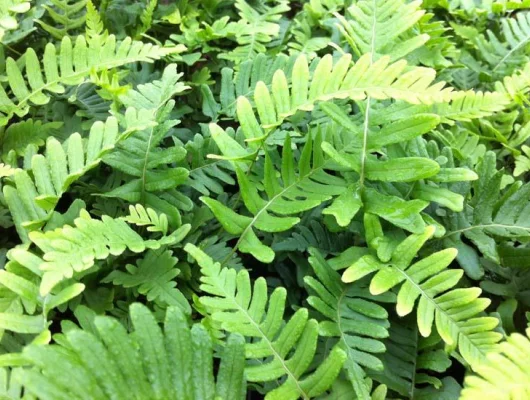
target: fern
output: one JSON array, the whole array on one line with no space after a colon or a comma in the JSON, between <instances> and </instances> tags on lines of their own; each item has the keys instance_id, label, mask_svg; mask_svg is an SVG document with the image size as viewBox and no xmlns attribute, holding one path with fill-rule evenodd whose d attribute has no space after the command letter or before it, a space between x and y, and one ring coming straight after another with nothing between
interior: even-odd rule
<instances>
[{"instance_id":1,"label":"fern","mask_svg":"<svg viewBox=\"0 0 530 400\"><path fill-rule=\"evenodd\" d=\"M157 6L158 2L157 0L150 0L140 16L141 24L138 28L135 34L135 39L139 39L144 33L148 31L152 24L153 20L153 14Z\"/></svg>"},{"instance_id":2,"label":"fern","mask_svg":"<svg viewBox=\"0 0 530 400\"><path fill-rule=\"evenodd\" d=\"M282 328L285 309L285 289L277 288L269 298L265 281L262 277L256 281L252 290L247 270L237 273L233 270L222 268L219 263L215 263L195 246L188 244L184 249L198 261L203 274L201 288L206 294L200 298L201 303L209 310L214 321L219 321L222 329L232 333L239 333L257 340L252 343L247 343L245 349L246 359L271 359L255 365L250 364L245 367L245 375L250 382L267 382L284 377L287 379L278 387L267 394L266 399L291 399L316 397L327 390L339 372L345 359L345 353L336 346L332 349L327 359L310 375L302 377L310 365L314 355L318 333L317 321L308 319L307 309L299 309ZM296 348L290 358L287 357L295 345Z\"/></svg>"},{"instance_id":3,"label":"fern","mask_svg":"<svg viewBox=\"0 0 530 400\"><path fill-rule=\"evenodd\" d=\"M509 336L506 341L500 344L498 352L492 352L487 354L487 360L481 365L476 368L476 375L470 375L466 377L461 399L475 399L485 395L496 399L523 398L530 395L530 388L528 384L528 371L520 360L524 360L530 353L530 344L528 338L530 333L527 329L526 336L516 333Z\"/></svg>"},{"instance_id":4,"label":"fern","mask_svg":"<svg viewBox=\"0 0 530 400\"><path fill-rule=\"evenodd\" d=\"M230 68L226 67L222 69L221 87L219 96L221 112L229 116L234 117L236 109L237 98L241 96L248 97L252 96L258 82L262 82L269 87L271 86L273 77L277 70L283 70L287 77L293 66L296 58L287 56L280 54L271 59L259 53L254 59L242 62L236 72Z\"/></svg>"},{"instance_id":5,"label":"fern","mask_svg":"<svg viewBox=\"0 0 530 400\"><path fill-rule=\"evenodd\" d=\"M392 321L388 339L384 342L386 350L382 357L383 371L370 371L369 375L380 382L386 384L388 388L408 398L422 397L424 391L432 386L438 389L442 387L444 383L434 374L445 372L451 365L451 361L448 356L438 344L439 338L434 335L428 338L422 338L415 325L411 326L410 321ZM425 383L430 386L425 387Z\"/></svg>"},{"instance_id":6,"label":"fern","mask_svg":"<svg viewBox=\"0 0 530 400\"><path fill-rule=\"evenodd\" d=\"M431 85L434 79L434 71L423 68L414 68L402 75L406 62L399 62L389 65L389 59L384 57L372 64L369 53L361 57L354 65L350 66L351 56L345 55L334 64L330 56L326 56L319 61L310 80L307 60L304 55L298 58L293 68L290 91L287 85L287 79L283 71L279 70L274 74L271 91L265 84L257 84L254 97L258 114L254 115L249 100L240 96L237 101L237 115L246 139L251 141L253 148L260 146L258 140L265 137L264 129L268 131L282 123L284 119L294 114L299 110L310 111L316 102L347 98L357 100L362 100L369 96L380 99L392 98L406 101L413 104L424 103L428 104L448 98L450 90L443 88L442 82Z\"/></svg>"},{"instance_id":7,"label":"fern","mask_svg":"<svg viewBox=\"0 0 530 400\"><path fill-rule=\"evenodd\" d=\"M24 170L17 171L13 176L14 185L5 185L3 191L16 225L18 234L23 240L27 242L27 230L32 230L42 225L49 217L60 198L68 189L70 185L91 169L98 165L103 155L115 147L116 143L136 130L142 129L150 123L144 114L137 114L134 109L129 109L126 115L127 127L120 135L117 119L111 116L105 123L97 122L92 126L86 146L83 142L81 135L77 133L70 136L68 140L63 144L54 138L48 138L46 146L46 155L35 154L31 159L32 177Z\"/></svg>"},{"instance_id":8,"label":"fern","mask_svg":"<svg viewBox=\"0 0 530 400\"><path fill-rule=\"evenodd\" d=\"M414 26L423 15L424 11L419 9L420 2L416 1L406 4L401 0L377 0L375 1L361 1L348 8L348 13L352 19L348 20L338 14L337 16L341 22L339 28L354 52L358 55L373 53L375 59L382 55L386 55L393 61L402 58L425 43L430 37L425 34L415 35L407 39L403 39L403 34Z\"/></svg>"},{"instance_id":9,"label":"fern","mask_svg":"<svg viewBox=\"0 0 530 400\"><path fill-rule=\"evenodd\" d=\"M95 334L76 328L67 330L61 343L47 346L32 345L26 348L22 355L27 364L35 367L21 372L21 381L26 391L43 399L72 398L103 398L166 399L199 398L212 399L218 396L234 399L243 399L245 395L244 377L241 362L244 358L243 338L238 334L231 335L223 352L216 381L214 376L212 342L206 330L201 325L195 325L190 329L184 315L176 308L172 307L167 309L163 332L159 327L153 314L144 305L134 304L130 306L130 318L135 331L129 334L116 319L108 317L96 317L93 322Z\"/></svg>"},{"instance_id":10,"label":"fern","mask_svg":"<svg viewBox=\"0 0 530 400\"><path fill-rule=\"evenodd\" d=\"M434 322L440 336L451 349L458 348L462 356L472 367L480 364L488 351L492 350L501 337L499 333L493 331L498 322L495 318L479 315L490 304L488 299L478 297L481 291L476 288L454 288L463 275L463 271L446 269L456 256L456 249L447 249L433 254L411 265L412 260L421 247L433 234L435 227L426 228L425 233L412 235L400 243L392 253L391 263L382 262L370 255L364 256L345 271L341 279L346 282L352 282L376 271L370 285L370 292L375 295L385 292L402 283L398 293L396 310L399 316L405 316L412 312L418 298L417 319L419 331L422 336L427 337L431 334Z\"/></svg>"},{"instance_id":11,"label":"fern","mask_svg":"<svg viewBox=\"0 0 530 400\"><path fill-rule=\"evenodd\" d=\"M207 197L201 197L202 201L208 206L227 232L240 236L234 249L238 248L245 253L251 253L254 257L263 262L271 262L274 257L274 252L267 246L261 243L254 232L254 228L266 232L280 232L290 229L299 222L299 218L291 216L318 206L335 195L340 194L346 190L346 183L342 179L328 174L322 170L323 154L319 147L320 137L316 137L314 146L310 136L301 154L298 166L298 176L294 165L290 139L288 136L283 147L281 172L282 184L278 182L275 176L276 172L271 157L267 155L265 159L265 174L263 183L268 200L261 198L257 190L251 183L245 172L236 165L236 170L243 201L248 210L252 213L253 217L239 215L218 201ZM217 126L213 124L210 128L214 138L225 133ZM218 141L219 148L223 149L223 145ZM275 216L271 212L280 215Z\"/></svg>"},{"instance_id":12,"label":"fern","mask_svg":"<svg viewBox=\"0 0 530 400\"><path fill-rule=\"evenodd\" d=\"M217 160L208 159L205 155L218 152L217 147L211 137L204 138L202 135L195 135L192 142L191 140L186 143L187 162L185 166L189 171L189 173L186 185L191 187L200 193L207 196L211 193L220 194L223 192L223 184L230 185L234 185L236 181L232 176L233 168L230 162L223 160L215 159Z\"/></svg>"},{"instance_id":13,"label":"fern","mask_svg":"<svg viewBox=\"0 0 530 400\"><path fill-rule=\"evenodd\" d=\"M500 340L519 331L530 318L530 262L529 171L530 123L529 0L309 0L189 0L173 2L153 0L0 0L0 363L0 396L16 399L241 399L245 397L273 399L458 399L477 397L524 397L523 357Z\"/></svg>"},{"instance_id":14,"label":"fern","mask_svg":"<svg viewBox=\"0 0 530 400\"><path fill-rule=\"evenodd\" d=\"M2 159L6 159L11 151L15 153L18 156L24 156L27 150L29 145L40 147L44 145L47 137L52 136L62 126L62 122L54 122L44 123L30 119L20 122L11 124L1 133L2 151Z\"/></svg>"},{"instance_id":15,"label":"fern","mask_svg":"<svg viewBox=\"0 0 530 400\"><path fill-rule=\"evenodd\" d=\"M127 249L139 254L147 249L157 249L162 246L174 243L181 231L176 231L172 236L165 236L158 240L144 240L122 220L104 216L101 220L92 219L86 210L82 210L79 218L74 221L74 227L66 225L64 227L43 233L36 231L30 233L29 238L44 254L44 261L39 268L44 272L40 289L41 293L46 294L56 285L66 278L71 278L74 274L89 270L94 264L95 260L104 259L111 255L120 255ZM180 229L186 229L186 225Z\"/></svg>"},{"instance_id":16,"label":"fern","mask_svg":"<svg viewBox=\"0 0 530 400\"><path fill-rule=\"evenodd\" d=\"M16 15L25 13L29 11L31 7L30 1L20 0L3 0L0 4L0 41L2 41L6 32L12 30L17 29L18 25Z\"/></svg>"},{"instance_id":17,"label":"fern","mask_svg":"<svg viewBox=\"0 0 530 400\"><path fill-rule=\"evenodd\" d=\"M166 214L158 214L153 210L149 208L145 209L140 203L135 206L130 205L129 210L130 215L124 218L129 223L134 224L138 226L147 226L147 230L150 232L159 232L166 236L168 229L168 220Z\"/></svg>"},{"instance_id":18,"label":"fern","mask_svg":"<svg viewBox=\"0 0 530 400\"><path fill-rule=\"evenodd\" d=\"M79 85L91 73L105 70L129 63L139 61L151 62L175 51L175 48L163 48L126 39L118 45L113 35L107 37L105 41L91 41L87 43L83 36L77 36L74 45L69 37L64 37L60 44L59 57L56 47L51 43L46 46L43 59L42 66L34 50L29 47L24 56L27 78L27 83L20 68L14 59L10 58L6 59L6 72L11 95L4 88L0 88L0 124L5 126L13 114L22 117L28 113L30 105L44 105L50 100L51 93L56 94L64 93L65 85Z\"/></svg>"},{"instance_id":19,"label":"fern","mask_svg":"<svg viewBox=\"0 0 530 400\"><path fill-rule=\"evenodd\" d=\"M173 257L171 251L154 250L156 251L148 251L143 259L138 262L138 266L130 265L126 266L127 272L117 271L112 271L102 282L111 282L115 285L119 285L128 288L135 288L141 294L146 296L149 301L154 301L161 305L176 306L183 310L188 314L191 312L188 302L180 291L176 288L176 284L173 280L181 271L176 267L177 259Z\"/></svg>"},{"instance_id":20,"label":"fern","mask_svg":"<svg viewBox=\"0 0 530 400\"><path fill-rule=\"evenodd\" d=\"M492 74L501 74L504 76L509 74L520 65L524 63L524 50L530 39L530 31L529 18L530 14L526 13L518 13L516 18L508 18L501 20L502 30L505 42L502 42L489 31L489 42L483 41L478 42L479 51L484 58L492 67Z\"/></svg>"},{"instance_id":21,"label":"fern","mask_svg":"<svg viewBox=\"0 0 530 400\"><path fill-rule=\"evenodd\" d=\"M167 164L175 163L183 159L186 153L184 148L176 145L166 149L160 149L156 147L163 139L168 130L180 121L168 119L169 113L174 104L173 96L188 88L178 81L181 75L176 73L176 65L170 65L165 69L162 79L146 85L140 85L137 91L130 91L120 99L127 106L134 106L152 117L158 124L139 131L126 140L118 144L116 151L103 158L103 162L132 177L125 184L105 194L110 197L119 197L132 202L145 203L157 211L166 213L170 219L170 223L174 226L180 225L180 214L173 212L165 212L169 208L174 208L174 202L159 198L154 193L171 189L185 182L188 176L188 171L183 168L168 168ZM190 204L177 191L173 190L173 197L178 201Z\"/></svg>"},{"instance_id":22,"label":"fern","mask_svg":"<svg viewBox=\"0 0 530 400\"><path fill-rule=\"evenodd\" d=\"M339 274L332 270L318 251L311 249L309 261L317 277L305 276L304 281L315 294L308 297L307 302L325 317L320 323L320 334L324 336L337 337L341 345L345 349L347 357L345 364L345 368L353 386L359 397L364 397L368 395L367 389L362 385L364 374L362 367L378 370L382 369L383 365L376 355L385 352L385 347L381 340L388 336L388 314L384 308L374 302L375 297L370 294L365 286L359 285L346 285L341 282ZM390 295L376 299L380 302L394 302L394 297Z\"/></svg>"},{"instance_id":23,"label":"fern","mask_svg":"<svg viewBox=\"0 0 530 400\"><path fill-rule=\"evenodd\" d=\"M456 215L452 217L452 228L445 236L452 239L462 234L474 243L484 256L495 262L501 261L498 251L499 238L506 240L526 240L530 233L530 224L525 211L528 206L528 197L529 185L512 184L501 197L501 188L503 173L495 169L495 154L487 153L483 159L477 171L480 178L474 186L474 195L468 204L465 214ZM518 251L512 248L514 252Z\"/></svg>"},{"instance_id":24,"label":"fern","mask_svg":"<svg viewBox=\"0 0 530 400\"><path fill-rule=\"evenodd\" d=\"M244 0L236 0L235 5L241 18L235 27L235 36L238 46L230 52L219 57L230 60L237 64L253 58L259 53L266 51L266 44L271 42L272 38L278 35L280 28L277 22L281 17L282 13L289 11L288 1L279 0L273 8L263 4L260 10L252 7Z\"/></svg>"},{"instance_id":25,"label":"fern","mask_svg":"<svg viewBox=\"0 0 530 400\"><path fill-rule=\"evenodd\" d=\"M50 24L40 19L36 21L43 29L56 39L60 40L67 35L69 35L69 31L78 29L84 25L86 17L85 12L85 7L87 3L87 0L72 1L64 0L51 0L51 6L47 5L43 6L47 12Z\"/></svg>"}]
</instances>

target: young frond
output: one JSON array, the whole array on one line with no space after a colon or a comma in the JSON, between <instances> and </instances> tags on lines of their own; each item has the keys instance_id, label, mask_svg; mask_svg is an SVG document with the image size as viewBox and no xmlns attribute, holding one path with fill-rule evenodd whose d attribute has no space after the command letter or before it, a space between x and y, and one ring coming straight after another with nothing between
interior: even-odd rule
<instances>
[{"instance_id":1,"label":"young frond","mask_svg":"<svg viewBox=\"0 0 530 400\"><path fill-rule=\"evenodd\" d=\"M286 290L282 288L276 288L269 298L265 278L257 278L252 288L248 272L245 268L239 272L227 268L223 268L195 246L188 244L184 248L197 262L201 268L201 289L204 293L199 300L219 328L231 333L237 333L255 340L245 345L245 356L249 362L245 367L245 374L249 382L271 382L284 378L283 383L266 395L266 400L275 399L290 400L315 397L323 393L330 387L342 368L346 355L338 346L334 347L326 358L314 372L307 374L315 353L318 337L318 324L316 320L308 318L308 311L303 308L298 309L288 321L284 321Z\"/></svg>"},{"instance_id":2,"label":"young frond","mask_svg":"<svg viewBox=\"0 0 530 400\"><path fill-rule=\"evenodd\" d=\"M64 331L60 344L44 345L33 344L24 349L22 355L26 363L32 367L21 372L21 382L28 393L44 400L76 399L153 399L180 400L200 398L210 400L217 398L244 400L246 392L244 370L244 339L238 334L230 335L222 352L219 369L215 379L213 347L211 337L203 326L196 324L190 329L185 315L176 307L169 307L166 312L163 331L159 326L154 316L148 308L138 303L130 305L130 318L134 331L129 334L119 321L110 317L98 316L93 320L94 333L75 328Z\"/></svg>"},{"instance_id":3,"label":"young frond","mask_svg":"<svg viewBox=\"0 0 530 400\"><path fill-rule=\"evenodd\" d=\"M435 226L428 226L424 233L410 235L393 250L390 262L382 262L371 255L363 256L345 271L342 276L343 281L352 282L375 272L371 280L370 291L374 295L385 293L394 287L401 284L398 292L396 309L399 316L409 315L414 310L417 299L417 322L420 334L426 338L430 335L434 323L440 336L451 349L458 349L464 360L474 367L482 362L487 352L495 348L502 335L494 330L498 323L496 318L481 315L490 303L489 299L479 297L482 290L475 288L455 288L463 274L462 270L446 268L456 258L457 250L451 248L437 252L411 265L413 259L426 241L434 234Z\"/></svg>"},{"instance_id":4,"label":"young frond","mask_svg":"<svg viewBox=\"0 0 530 400\"><path fill-rule=\"evenodd\" d=\"M133 205L129 205L129 215L124 218L126 222L140 226L147 226L147 230L150 232L159 232L166 236L168 229L168 220L166 214L160 214L160 215L150 208L146 208L140 204Z\"/></svg>"}]
</instances>

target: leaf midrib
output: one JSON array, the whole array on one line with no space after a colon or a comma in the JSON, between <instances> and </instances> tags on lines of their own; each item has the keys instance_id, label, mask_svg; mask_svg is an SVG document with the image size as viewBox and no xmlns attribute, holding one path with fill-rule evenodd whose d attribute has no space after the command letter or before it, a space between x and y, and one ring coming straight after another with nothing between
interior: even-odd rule
<instances>
[{"instance_id":1,"label":"leaf midrib","mask_svg":"<svg viewBox=\"0 0 530 400\"><path fill-rule=\"evenodd\" d=\"M275 358L279 360L282 366L286 373L292 380L295 384L299 393L303 396L304 399L310 399L309 395L301 388L298 380L293 373L286 364L286 362L275 349L272 342L265 334L258 323L252 318L248 312L248 310L244 308L238 303L236 298L227 293L224 286L217 286L217 289L223 293L225 298L230 299L238 310L245 315L247 319L255 328L260 333L262 340L266 340L265 341L273 353Z\"/></svg>"}]
</instances>

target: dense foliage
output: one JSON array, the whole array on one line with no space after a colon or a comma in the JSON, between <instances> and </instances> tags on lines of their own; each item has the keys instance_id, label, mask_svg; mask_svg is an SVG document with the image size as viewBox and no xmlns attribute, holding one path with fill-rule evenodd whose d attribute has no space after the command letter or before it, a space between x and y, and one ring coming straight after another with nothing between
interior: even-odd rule
<instances>
[{"instance_id":1,"label":"dense foliage","mask_svg":"<svg viewBox=\"0 0 530 400\"><path fill-rule=\"evenodd\" d=\"M5 399L281 399L529 399L530 393L530 182L530 0L141 0L0 0L0 398Z\"/></svg>"}]
</instances>

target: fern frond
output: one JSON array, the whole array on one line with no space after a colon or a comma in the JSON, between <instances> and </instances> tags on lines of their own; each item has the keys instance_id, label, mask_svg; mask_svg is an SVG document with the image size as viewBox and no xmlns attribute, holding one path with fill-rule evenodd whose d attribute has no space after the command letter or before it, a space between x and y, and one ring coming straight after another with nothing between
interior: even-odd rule
<instances>
[{"instance_id":1,"label":"fern frond","mask_svg":"<svg viewBox=\"0 0 530 400\"><path fill-rule=\"evenodd\" d=\"M310 77L308 62L304 55L299 56L293 68L290 89L284 72L279 70L274 74L271 91L264 83L258 82L254 93L257 115L253 110L250 101L245 97L239 97L237 101L237 115L243 133L251 149L258 148L269 132L278 126L287 118L295 114L298 110L311 111L318 102L324 102L334 99L345 99L362 100L369 96L375 99L389 99L403 100L412 104L443 102L448 100L450 89L443 89L445 83L441 82L431 85L435 77L435 71L427 68L412 67L405 73L406 61L400 61L389 65L389 57L383 57L372 64L370 54L364 55L351 67L351 55L344 55L334 64L331 56L327 55L318 62L312 77Z\"/></svg>"},{"instance_id":2,"label":"fern frond","mask_svg":"<svg viewBox=\"0 0 530 400\"><path fill-rule=\"evenodd\" d=\"M189 170L189 174L186 185L191 187L203 195L208 196L212 193L221 194L225 191L223 185L233 185L237 182L233 179L234 168L229 161L216 159L214 160L206 158L206 155L218 153L219 151L212 137L206 138L202 135L196 134L193 138L186 143L185 147L187 154L185 167Z\"/></svg>"},{"instance_id":3,"label":"fern frond","mask_svg":"<svg viewBox=\"0 0 530 400\"><path fill-rule=\"evenodd\" d=\"M226 67L221 70L221 81L220 98L221 112L231 117L235 115L237 100L239 96L249 97L253 96L255 88L258 82L263 82L267 87L271 87L273 76L277 70L283 70L287 77L291 72L296 59L295 57L288 57L282 53L272 58L268 57L263 54L258 54L255 58L242 62L237 70Z\"/></svg>"},{"instance_id":4,"label":"fern frond","mask_svg":"<svg viewBox=\"0 0 530 400\"><path fill-rule=\"evenodd\" d=\"M301 308L284 324L286 290L278 287L269 297L267 293L267 285L264 278L259 278L255 281L252 290L248 271L244 269L239 272L227 268L223 268L195 246L187 244L184 249L197 261L201 268L201 289L206 293L199 300L222 329L232 333L238 333L256 340L245 345L245 353L248 360L261 360L257 365L251 362L245 366L245 375L250 382L268 382L285 377L285 381L266 395L266 399L280 399L284 400L317 397L329 388L340 371L346 356L336 345L331 351L329 355L314 372L305 376L315 353L318 336L318 323L314 320L308 320L308 313L306 309Z\"/></svg>"},{"instance_id":5,"label":"fern frond","mask_svg":"<svg viewBox=\"0 0 530 400\"><path fill-rule=\"evenodd\" d=\"M188 302L179 289L176 288L177 284L173 279L179 275L180 271L176 266L178 259L172 256L172 252L168 250L149 250L143 258L138 261L136 266L129 264L125 267L127 272L120 271L116 270L110 273L102 282L111 282L115 285L119 285L128 288L134 288L139 293L146 296L148 301L153 301L162 306L177 306L187 314L191 314L191 309Z\"/></svg>"},{"instance_id":6,"label":"fern frond","mask_svg":"<svg viewBox=\"0 0 530 400\"><path fill-rule=\"evenodd\" d=\"M76 282L64 284L43 296L39 291L39 283L43 274L39 267L43 263L43 259L24 249L19 247L10 250L8 254L9 260L0 274L0 280L3 302L1 311L8 314L5 318L4 325L0 327L0 331L3 335L3 330L21 333L43 333L48 327L47 315L51 311L70 301L84 291L86 285ZM8 307L4 306L9 303Z\"/></svg>"},{"instance_id":7,"label":"fern frond","mask_svg":"<svg viewBox=\"0 0 530 400\"><path fill-rule=\"evenodd\" d=\"M405 316L412 312L418 299L417 314L417 321L420 334L426 338L431 334L433 323L444 342L452 349L458 348L463 358L473 367L481 363L487 352L495 348L502 335L493 330L499 322L495 317L480 316L490 303L489 299L479 297L481 290L477 288L455 288L463 274L463 270L446 269L456 256L456 249L447 249L433 254L411 265L412 259L424 244L433 234L435 230L434 226L429 226L424 233L411 235L396 247L389 263L380 261L370 255L364 256L345 271L341 279L346 282L352 282L376 271L370 285L370 292L375 295L383 293L402 283L398 293L396 310L399 316Z\"/></svg>"},{"instance_id":8,"label":"fern frond","mask_svg":"<svg viewBox=\"0 0 530 400\"><path fill-rule=\"evenodd\" d=\"M497 263L501 263L501 257L499 253L500 238L506 240L525 240L530 237L530 221L527 211L530 207L530 184L521 185L520 183L515 183L508 188L505 193L501 194L503 172L496 169L496 155L492 152L487 152L483 158L477 169L479 178L474 185L473 196L466 206L466 213L453 216L448 221L448 231L444 237L451 239L459 238L462 234L473 242L485 257Z\"/></svg>"},{"instance_id":9,"label":"fern frond","mask_svg":"<svg viewBox=\"0 0 530 400\"><path fill-rule=\"evenodd\" d=\"M314 143L310 134L301 154L297 169L294 163L290 137L287 136L283 147L281 171L282 183L278 182L277 173L270 155L266 154L263 185L267 196L267 201L260 196L257 189L250 181L246 173L236 165L237 177L244 204L252 215L251 217L238 214L215 199L201 196L201 201L208 206L227 232L239 236L235 249L239 248L243 253L251 253L254 257L263 262L271 262L274 257L274 253L270 247L263 245L255 234L254 229L266 232L280 232L290 229L301 220L293 215L315 208L332 197L343 193L346 189L347 183L342 178L328 174L322 169L323 159L323 153L320 147L321 139L317 136ZM222 129L213 123L210 128L215 141L218 135L226 135Z\"/></svg>"},{"instance_id":10,"label":"fern frond","mask_svg":"<svg viewBox=\"0 0 530 400\"><path fill-rule=\"evenodd\" d=\"M31 159L32 177L24 170L18 170L13 177L14 186L4 185L3 192L7 203L11 211L19 235L23 241L27 241L27 230L32 230L43 224L47 219L61 197L67 190L71 184L77 180L88 171L98 165L103 155L113 149L117 142L137 130L153 124L145 114L138 115L134 109L128 109L125 119L128 124L123 132L119 130L117 119L113 117L108 118L105 123L99 121L92 126L88 139L85 144L80 134L74 133L62 144L56 139L52 137L48 138L46 145L46 155L36 154Z\"/></svg>"},{"instance_id":11,"label":"fern frond","mask_svg":"<svg viewBox=\"0 0 530 400\"><path fill-rule=\"evenodd\" d=\"M89 74L99 72L137 61L152 62L168 54L175 52L176 48L162 48L158 46L132 41L129 37L118 44L115 37L110 35L103 41L96 42L92 41L87 42L83 36L78 36L73 44L69 37L64 37L61 43L59 53L54 45L49 43L45 48L42 64L32 47L25 52L23 65L28 78L24 78L23 70L13 58L6 59L7 88L0 87L0 126L6 125L10 118L14 115L21 117L27 114L31 105L42 105L48 103L52 94L64 93L66 85L77 85L84 81Z\"/></svg>"},{"instance_id":12,"label":"fern frond","mask_svg":"<svg viewBox=\"0 0 530 400\"><path fill-rule=\"evenodd\" d=\"M2 149L1 158L5 159L10 151L14 151L17 156L24 156L28 146L32 145L38 147L43 146L47 138L57 132L57 130L64 124L61 122L52 122L42 123L42 121L36 121L32 119L27 120L11 124L0 134L0 141L2 144Z\"/></svg>"},{"instance_id":13,"label":"fern frond","mask_svg":"<svg viewBox=\"0 0 530 400\"><path fill-rule=\"evenodd\" d=\"M147 230L150 232L159 232L166 236L168 229L168 220L166 214L160 214L160 215L150 208L146 208L140 204L139 204L129 206L129 215L123 219L129 223L134 224L138 226L147 226Z\"/></svg>"},{"instance_id":14,"label":"fern frond","mask_svg":"<svg viewBox=\"0 0 530 400\"><path fill-rule=\"evenodd\" d=\"M502 70L505 66L509 66L512 61L511 58L516 58L518 54L524 54L525 47L530 41L530 13L517 13L515 18L506 18L501 20L503 36L506 41L506 47L497 54L498 57L493 64L493 73L498 70ZM500 47L496 46L495 49L500 51Z\"/></svg>"},{"instance_id":15,"label":"fern frond","mask_svg":"<svg viewBox=\"0 0 530 400\"><path fill-rule=\"evenodd\" d=\"M81 210L80 217L74 221L74 226L65 225L52 231L44 232L34 231L29 234L30 239L44 254L44 261L39 268L44 272L40 289L41 294L46 294L56 285L64 279L73 277L75 273L79 273L90 269L94 264L95 260L101 260L113 255L120 255L127 249L135 253L140 253L148 249L157 249L164 245L175 243L178 237L173 236L165 236L158 240L145 240L127 225L125 221L104 216L100 220L92 219L86 210Z\"/></svg>"},{"instance_id":16,"label":"fern frond","mask_svg":"<svg viewBox=\"0 0 530 400\"><path fill-rule=\"evenodd\" d=\"M178 208L186 210L191 209L191 201L175 189L186 182L189 173L187 169L180 167L173 168L168 165L182 161L187 152L182 145L176 145L166 148L157 147L170 129L181 121L168 118L176 102L171 98L189 88L179 81L182 74L176 72L176 64L171 64L166 67L160 80L138 86L137 90L130 90L120 98L124 105L136 107L145 113L150 114L157 124L137 132L118 144L116 150L103 158L103 162L131 177L125 184L105 193L105 196L122 198L130 202L138 202L146 205L158 212L167 214L170 225L175 227L180 225L180 215L174 206L180 204ZM156 193L163 191L176 200L172 202L162 199ZM173 210L166 213L168 208Z\"/></svg>"},{"instance_id":17,"label":"fern frond","mask_svg":"<svg viewBox=\"0 0 530 400\"><path fill-rule=\"evenodd\" d=\"M271 42L273 38L279 34L280 28L278 21L284 13L290 10L288 2L284 0L278 0L274 6L270 7L264 4L257 8L253 7L244 0L236 0L235 5L241 20L234 26L236 42L240 45L233 50L225 54L220 54L219 58L230 60L237 64L253 58L258 54L267 51L266 45Z\"/></svg>"},{"instance_id":18,"label":"fern frond","mask_svg":"<svg viewBox=\"0 0 530 400\"><path fill-rule=\"evenodd\" d=\"M145 7L140 15L140 19L141 23L136 27L136 31L134 35L134 39L140 39L143 34L149 30L152 24L153 20L153 14L158 4L158 0L149 0L146 7Z\"/></svg>"},{"instance_id":19,"label":"fern frond","mask_svg":"<svg viewBox=\"0 0 530 400\"><path fill-rule=\"evenodd\" d=\"M414 26L426 12L419 9L420 1L414 1L406 4L401 0L371 0L369 1L360 1L354 4L347 10L351 19L347 20L339 14L335 14L341 23L338 27L346 38L352 49L359 56L369 53L373 53L376 59L384 55L389 56L390 60L394 61L402 58L425 43L430 37L425 34L417 34L408 39L401 36Z\"/></svg>"},{"instance_id":20,"label":"fern frond","mask_svg":"<svg viewBox=\"0 0 530 400\"><path fill-rule=\"evenodd\" d=\"M362 367L378 370L384 368L377 355L385 352L385 347L381 341L388 336L388 313L383 307L375 302L395 302L394 296L389 293L385 296L372 296L366 287L358 284L354 285L347 285L341 282L340 275L332 269L319 252L314 249L310 249L309 262L317 277L305 276L304 281L314 294L309 296L307 300L309 304L325 317L319 321L320 335L327 337L334 337L338 339L347 356L345 367L349 378L359 398L368 397L368 391L362 384L365 374Z\"/></svg>"},{"instance_id":21,"label":"fern frond","mask_svg":"<svg viewBox=\"0 0 530 400\"><path fill-rule=\"evenodd\" d=\"M44 4L43 6L50 20L50 24L41 19L36 21L42 28L56 39L60 40L72 31L78 29L85 24L86 15L85 11L85 7L87 4L87 0L50 0L51 5Z\"/></svg>"},{"instance_id":22,"label":"fern frond","mask_svg":"<svg viewBox=\"0 0 530 400\"><path fill-rule=\"evenodd\" d=\"M509 99L505 94L494 92L482 92L467 91L463 92L456 92L452 94L450 103L436 104L433 107L433 112L440 116L442 123L446 123L450 125L454 124L454 121L469 121L473 119L477 119L487 117L492 115L499 111L503 110L509 103Z\"/></svg>"},{"instance_id":23,"label":"fern frond","mask_svg":"<svg viewBox=\"0 0 530 400\"><path fill-rule=\"evenodd\" d=\"M325 255L330 254L337 254L349 248L353 240L353 236L350 232L338 233L329 231L324 224L318 222L314 219L310 219L302 222L296 226L296 230L288 237L283 237L275 235L273 244L271 246L275 252L304 252L309 248L314 248Z\"/></svg>"},{"instance_id":24,"label":"fern frond","mask_svg":"<svg viewBox=\"0 0 530 400\"><path fill-rule=\"evenodd\" d=\"M326 48L331 41L331 37L323 36L317 36L313 37L312 27L307 20L297 21L299 20L294 20L295 27L292 30L293 37L294 41L288 44L290 54L306 54L311 59L315 58L320 50Z\"/></svg>"},{"instance_id":25,"label":"fern frond","mask_svg":"<svg viewBox=\"0 0 530 400\"><path fill-rule=\"evenodd\" d=\"M515 333L509 336L506 341L500 344L498 351L488 353L483 363L475 368L475 374L471 374L466 376L463 389L461 395L461 400L473 400L481 398L485 398L497 400L520 399L528 398L530 395L530 372L526 365L526 361L530 355L530 330L526 330L526 337L519 333Z\"/></svg>"},{"instance_id":26,"label":"fern frond","mask_svg":"<svg viewBox=\"0 0 530 400\"><path fill-rule=\"evenodd\" d=\"M522 99L530 89L530 62L524 65L524 67L519 70L515 72L510 76L506 76L502 81L497 81L495 84L495 90L501 93L505 93L510 96L511 99L515 101L521 101L521 97Z\"/></svg>"},{"instance_id":27,"label":"fern frond","mask_svg":"<svg viewBox=\"0 0 530 400\"><path fill-rule=\"evenodd\" d=\"M391 326L389 330L389 338L383 342L387 351L381 356L384 369L380 371L368 371L370 377L384 384L390 389L408 398L422 397L426 384L440 390L442 386L442 381L434 375L444 373L451 365L451 360L444 350L438 345L440 340L436 335L426 338L422 338L416 326L411 324L409 320L403 321L391 321Z\"/></svg>"},{"instance_id":28,"label":"fern frond","mask_svg":"<svg viewBox=\"0 0 530 400\"><path fill-rule=\"evenodd\" d=\"M17 29L18 23L16 16L18 14L22 14L27 12L30 10L31 6L30 2L26 0L2 0L0 3L0 41L2 41L4 36L7 31L11 31Z\"/></svg>"},{"instance_id":29,"label":"fern frond","mask_svg":"<svg viewBox=\"0 0 530 400\"><path fill-rule=\"evenodd\" d=\"M97 316L93 321L94 333L75 328L67 330L61 343L46 346L32 345L23 350L22 355L27 364L34 367L23 371L21 381L27 392L41 399L52 400L73 398L86 399L165 399L212 398L244 399L246 391L243 365L244 355L244 340L240 335L232 334L223 349L216 382L214 374L212 341L207 331L199 324L189 327L184 314L176 307L167 308L163 332L160 328L153 314L143 305L136 303L130 306L130 318L135 331L129 334L120 322L114 318Z\"/></svg>"}]
</instances>

